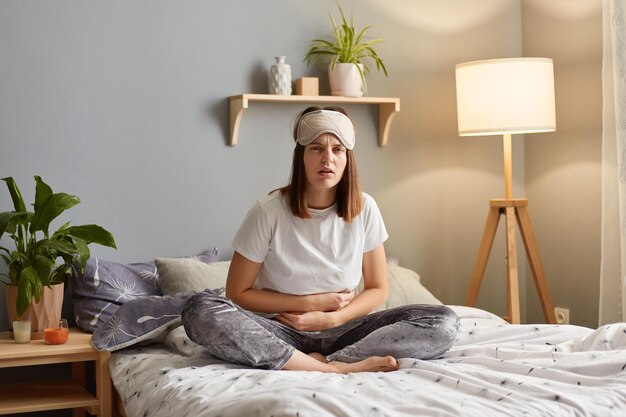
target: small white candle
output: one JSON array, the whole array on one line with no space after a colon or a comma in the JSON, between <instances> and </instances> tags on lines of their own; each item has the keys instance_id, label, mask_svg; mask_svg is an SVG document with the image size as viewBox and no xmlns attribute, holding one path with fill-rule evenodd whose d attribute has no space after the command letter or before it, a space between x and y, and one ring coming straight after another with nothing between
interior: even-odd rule
<instances>
[{"instance_id":1,"label":"small white candle","mask_svg":"<svg viewBox=\"0 0 626 417\"><path fill-rule=\"evenodd\" d=\"M13 321L13 327L14 339L16 343L30 343L31 337L31 321Z\"/></svg>"}]
</instances>

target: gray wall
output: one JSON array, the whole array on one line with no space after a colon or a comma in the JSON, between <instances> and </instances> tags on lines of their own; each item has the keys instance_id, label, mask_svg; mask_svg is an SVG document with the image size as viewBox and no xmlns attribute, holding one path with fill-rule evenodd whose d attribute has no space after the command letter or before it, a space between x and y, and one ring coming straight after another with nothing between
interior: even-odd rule
<instances>
[{"instance_id":1,"label":"gray wall","mask_svg":"<svg viewBox=\"0 0 626 417\"><path fill-rule=\"evenodd\" d=\"M286 55L294 76L320 76L322 94L328 91L324 67L308 68L301 62L309 40L329 35L328 11L335 13L335 1L274 0L250 1L36 1L2 0L0 10L0 176L14 176L28 201L33 201L33 175L41 175L54 189L79 195L83 203L62 217L75 223L99 223L115 233L118 251L93 246L94 255L123 262L189 254L217 245L225 259L231 256L230 239L253 200L287 181L293 145L289 135L292 118L304 106L253 103L242 119L238 147L227 147L228 125L227 97L245 92L266 93L267 73L275 55ZM454 64L471 60L522 55L522 3L518 0L360 0L343 0L343 9L353 13L358 26L373 24L370 36L388 40L378 48L390 71L389 79L375 73L368 80L370 96L400 97L402 110L394 118L387 148L377 147L375 108L357 105L347 107L358 127L357 157L364 188L378 200L390 234L386 252L421 274L424 283L447 304L463 304L490 199L503 196L501 141L487 138L470 139L457 137ZM503 315L505 308L505 278L502 236L498 237L479 299L479 306ZM525 195L524 141L515 140L515 195ZM8 193L0 192L0 211L11 209ZM557 163L568 164L568 154L560 148ZM555 266L565 264L571 254L553 260ZM5 312L0 308L0 329L6 329Z\"/></svg>"},{"instance_id":2,"label":"gray wall","mask_svg":"<svg viewBox=\"0 0 626 417\"><path fill-rule=\"evenodd\" d=\"M526 184L531 213L546 272L556 305L569 308L572 322L593 327L597 326L599 302L601 184L602 96L602 2L591 0L567 3L567 7L558 7L566 3L562 0L547 2L540 0L523 0L523 47L525 56L549 56L554 59L556 79L557 132L547 134L527 135L525 147L526 169ZM540 321L542 316L532 279L528 277L528 321Z\"/></svg>"}]
</instances>

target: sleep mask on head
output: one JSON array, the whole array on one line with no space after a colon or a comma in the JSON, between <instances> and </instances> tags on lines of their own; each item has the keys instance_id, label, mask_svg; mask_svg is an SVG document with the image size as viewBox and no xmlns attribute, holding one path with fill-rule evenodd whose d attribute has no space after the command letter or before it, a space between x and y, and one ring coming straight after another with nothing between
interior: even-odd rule
<instances>
[{"instance_id":1,"label":"sleep mask on head","mask_svg":"<svg viewBox=\"0 0 626 417\"><path fill-rule=\"evenodd\" d=\"M347 149L352 150L355 145L355 131L353 123L347 116L340 112L329 110L316 110L302 115L297 126L296 139L299 144L305 146L311 143L321 135L325 133L330 133L337 137L342 144Z\"/></svg>"}]
</instances>

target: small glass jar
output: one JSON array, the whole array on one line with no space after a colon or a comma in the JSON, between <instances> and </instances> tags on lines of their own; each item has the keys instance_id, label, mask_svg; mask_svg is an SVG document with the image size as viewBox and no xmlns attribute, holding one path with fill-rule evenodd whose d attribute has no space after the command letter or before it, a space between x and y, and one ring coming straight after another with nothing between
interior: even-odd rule
<instances>
[{"instance_id":1,"label":"small glass jar","mask_svg":"<svg viewBox=\"0 0 626 417\"><path fill-rule=\"evenodd\" d=\"M28 320L20 320L16 321L13 321L13 334L15 343L30 343L31 339L31 322Z\"/></svg>"},{"instance_id":2,"label":"small glass jar","mask_svg":"<svg viewBox=\"0 0 626 417\"><path fill-rule=\"evenodd\" d=\"M68 324L66 319L61 319L57 321L47 321L44 330L44 342L47 344L62 344L68 341L69 333Z\"/></svg>"}]
</instances>

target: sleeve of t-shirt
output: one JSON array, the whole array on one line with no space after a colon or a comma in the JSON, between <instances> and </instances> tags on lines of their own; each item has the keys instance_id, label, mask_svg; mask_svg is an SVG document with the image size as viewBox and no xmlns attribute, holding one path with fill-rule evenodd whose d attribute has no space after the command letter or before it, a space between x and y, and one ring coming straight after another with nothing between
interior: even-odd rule
<instances>
[{"instance_id":1,"label":"sleeve of t-shirt","mask_svg":"<svg viewBox=\"0 0 626 417\"><path fill-rule=\"evenodd\" d=\"M382 244L387 240L388 236L384 223L382 215L375 201L371 196L364 194L364 203L363 216L365 235L364 253L373 250Z\"/></svg>"},{"instance_id":2,"label":"sleeve of t-shirt","mask_svg":"<svg viewBox=\"0 0 626 417\"><path fill-rule=\"evenodd\" d=\"M267 213L259 203L258 201L248 212L233 239L232 244L233 249L246 258L254 262L260 263L263 262L270 246L272 235L269 218Z\"/></svg>"}]
</instances>

